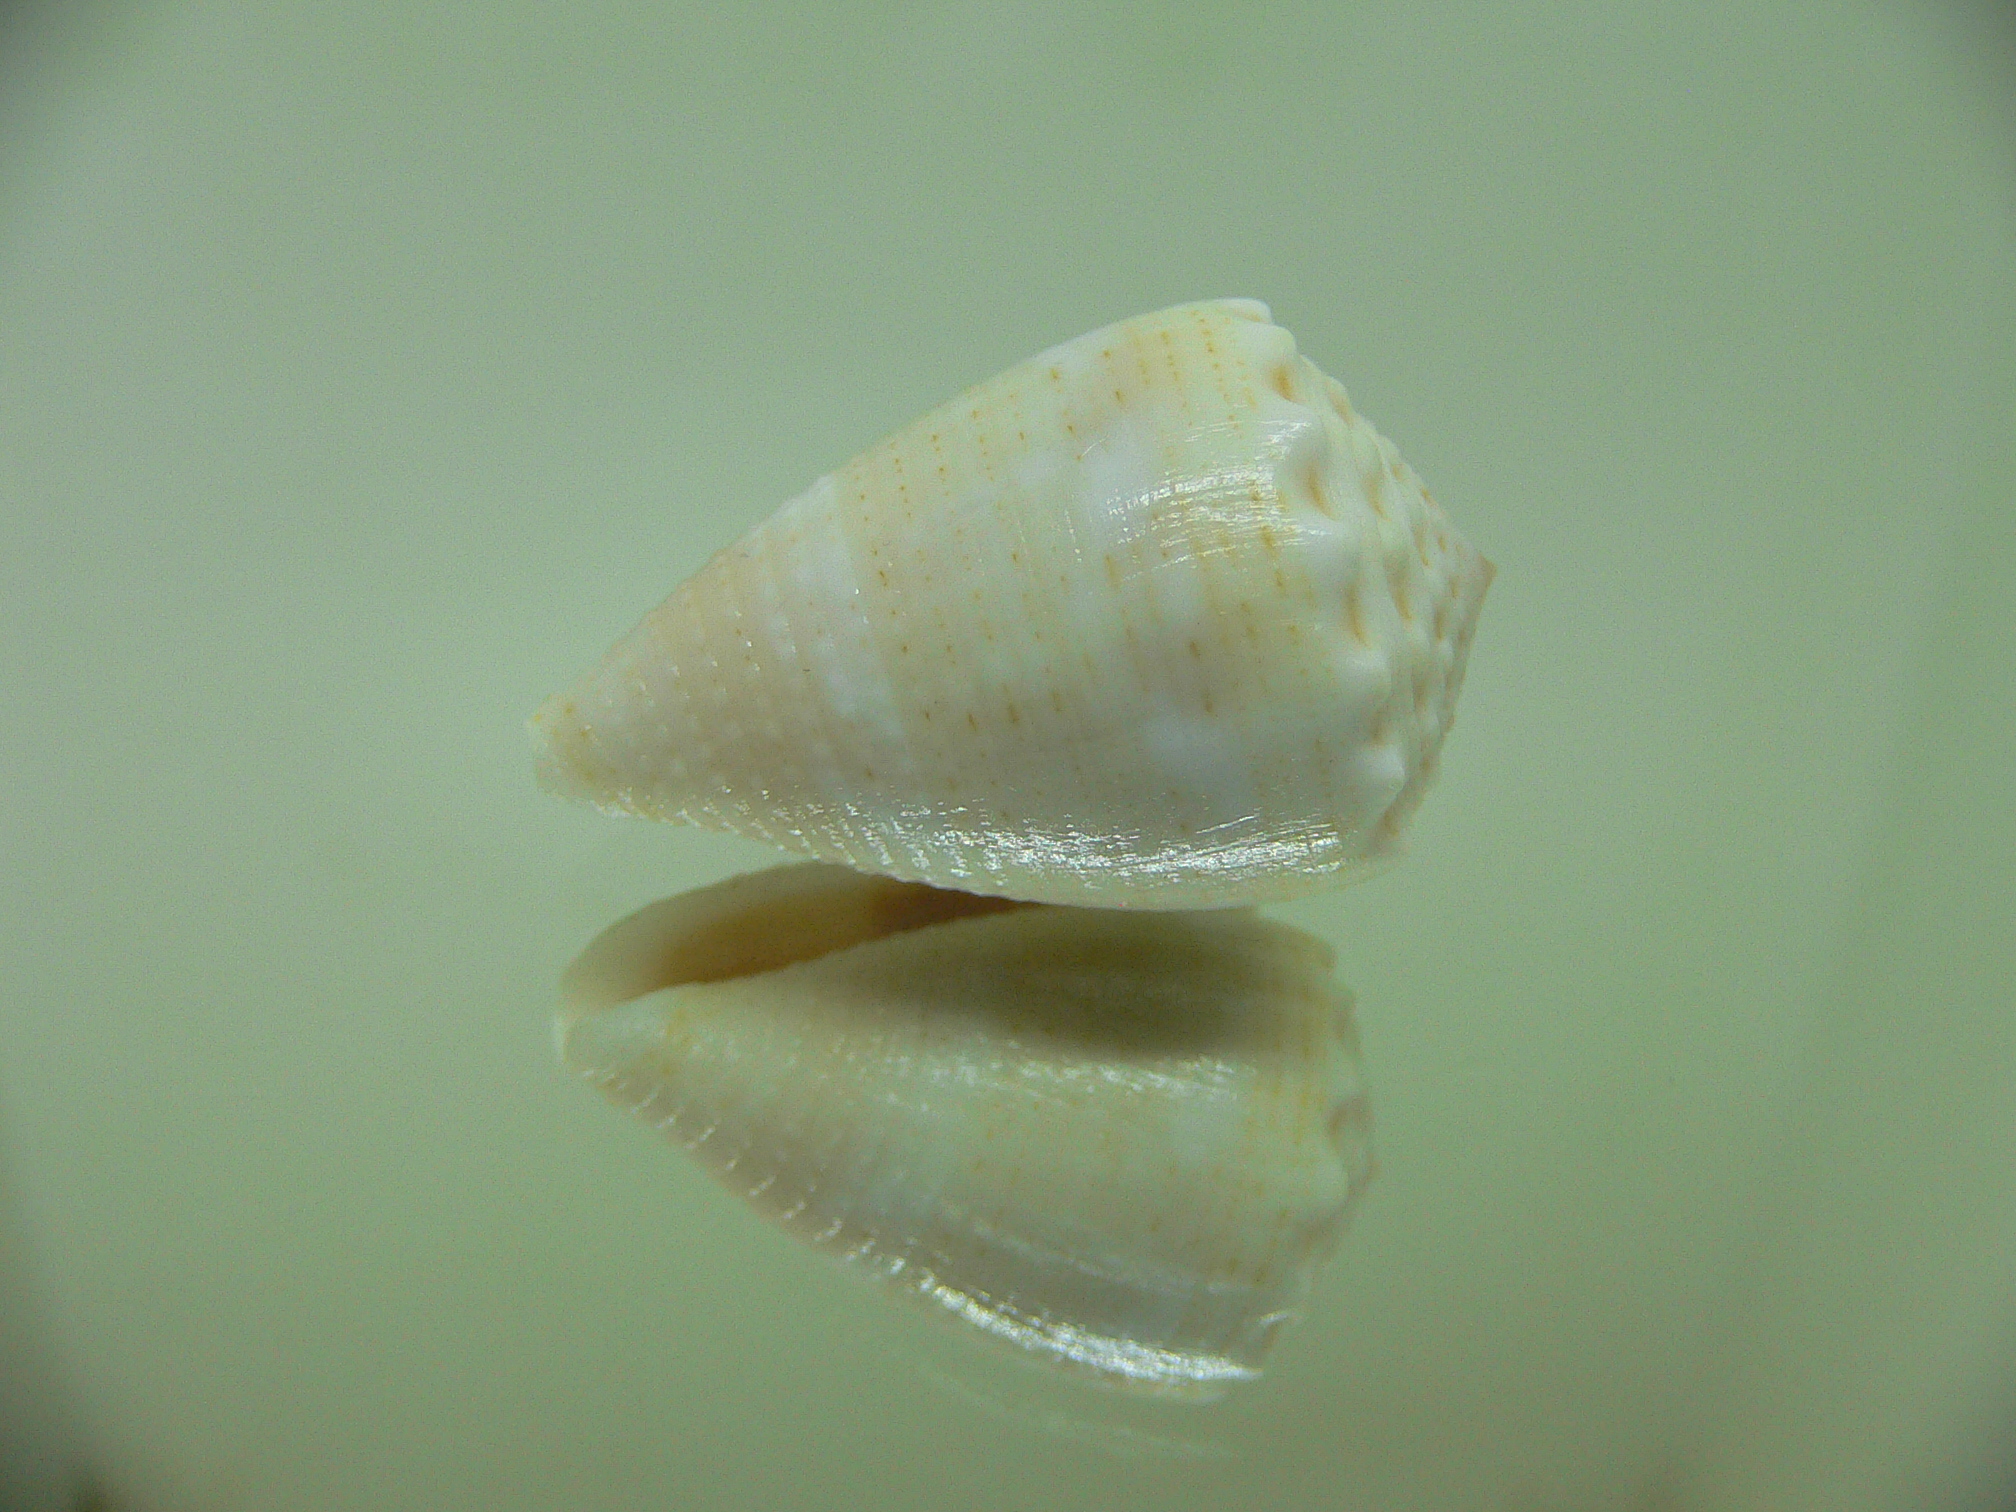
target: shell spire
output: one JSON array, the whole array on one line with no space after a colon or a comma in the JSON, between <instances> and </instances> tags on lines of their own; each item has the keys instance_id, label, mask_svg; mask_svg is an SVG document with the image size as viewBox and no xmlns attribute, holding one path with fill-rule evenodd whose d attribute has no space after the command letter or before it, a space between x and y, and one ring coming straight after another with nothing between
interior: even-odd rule
<instances>
[{"instance_id":1,"label":"shell spire","mask_svg":"<svg viewBox=\"0 0 2016 1512\"><path fill-rule=\"evenodd\" d=\"M1373 866L1390 853L1434 771L1491 571L1396 454L1254 300L1179 305L1056 346L944 404L811 486L685 582L574 687L548 701L531 721L542 783L605 808L726 830L868 872L1026 900L1163 910L1223 906L1291 896Z\"/></svg>"}]
</instances>

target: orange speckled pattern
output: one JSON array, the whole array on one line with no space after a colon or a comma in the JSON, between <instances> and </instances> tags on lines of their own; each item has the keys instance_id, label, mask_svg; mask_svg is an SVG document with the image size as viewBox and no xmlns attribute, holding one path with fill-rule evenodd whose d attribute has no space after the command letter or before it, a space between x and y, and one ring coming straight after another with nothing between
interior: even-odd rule
<instances>
[{"instance_id":1,"label":"orange speckled pattern","mask_svg":"<svg viewBox=\"0 0 2016 1512\"><path fill-rule=\"evenodd\" d=\"M777 868L657 903L608 930L569 970L559 1043L567 1063L617 1102L683 1146L756 1209L804 1242L881 1275L961 1321L1053 1365L1159 1395L1206 1398L1256 1375L1279 1327L1294 1314L1371 1172L1370 1129L1349 1005L1322 941L1244 910L1145 913L1001 904L812 863Z\"/></svg>"},{"instance_id":2,"label":"orange speckled pattern","mask_svg":"<svg viewBox=\"0 0 2016 1512\"><path fill-rule=\"evenodd\" d=\"M1287 897L1375 864L1389 853L1434 771L1491 571L1396 454L1255 301L1176 306L1055 346L940 407L822 479L704 567L533 722L542 781L608 808L725 829L866 871L1020 899L1120 907L1201 908Z\"/></svg>"}]
</instances>

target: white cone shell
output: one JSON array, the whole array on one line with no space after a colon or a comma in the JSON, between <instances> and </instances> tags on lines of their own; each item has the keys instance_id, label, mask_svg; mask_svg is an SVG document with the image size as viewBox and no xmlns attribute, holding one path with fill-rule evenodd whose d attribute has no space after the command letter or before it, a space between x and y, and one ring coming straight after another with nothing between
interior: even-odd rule
<instances>
[{"instance_id":1,"label":"white cone shell","mask_svg":"<svg viewBox=\"0 0 2016 1512\"><path fill-rule=\"evenodd\" d=\"M1061 344L939 408L809 488L713 560L532 722L542 781L608 808L728 830L860 869L977 892L1095 906L1190 909L1293 896L1388 855L1434 771L1491 571L1399 458L1256 301L1223 301L1166 309Z\"/></svg>"},{"instance_id":2,"label":"white cone shell","mask_svg":"<svg viewBox=\"0 0 2016 1512\"><path fill-rule=\"evenodd\" d=\"M972 1325L1050 1362L1158 1393L1204 1397L1255 1373L1276 1329L1294 1310L1370 1168L1369 1123L1348 1009L1322 942L1243 910L1188 914L1018 907L812 864L781 868L662 902L610 929L570 969L559 1041L567 1063L694 1153L723 1180L801 1239L883 1275Z\"/></svg>"}]
</instances>

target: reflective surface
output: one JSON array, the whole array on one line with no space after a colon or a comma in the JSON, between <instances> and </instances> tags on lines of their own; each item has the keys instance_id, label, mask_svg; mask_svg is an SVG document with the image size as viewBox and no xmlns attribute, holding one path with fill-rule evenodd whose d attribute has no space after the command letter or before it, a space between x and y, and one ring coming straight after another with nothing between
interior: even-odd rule
<instances>
[{"instance_id":1,"label":"reflective surface","mask_svg":"<svg viewBox=\"0 0 2016 1512\"><path fill-rule=\"evenodd\" d=\"M1200 1403L1257 1378L1277 1333L1301 1317L1314 1268L1330 1255L1372 1169L1371 1124L1349 1004L1322 941L1244 910L1157 913L1014 905L813 863L778 867L658 902L607 929L568 969L558 1037L563 1059L614 1101L688 1151L729 1188L794 1237L1073 1377L1116 1389Z\"/></svg>"},{"instance_id":2,"label":"reflective surface","mask_svg":"<svg viewBox=\"0 0 2016 1512\"><path fill-rule=\"evenodd\" d=\"M0 877L0 1059L8 1166L72 1420L109 1493L138 1508L1152 1507L1551 1508L1922 1505L1988 1467L2009 1416L2010 1086L2010 664L2011 131L2000 45L1932 8L1144 7L971 2L926 8L157 7L6 33L0 208ZM840 459L1033 349L1130 313L1232 290L1257 293L1390 436L1498 568L1440 781L1388 875L1273 911L1330 942L1355 996L1379 1127L1380 1175L1261 1383L1210 1411L1215 1459L1132 1458L1055 1396L996 1413L934 1375L936 1331L867 1295L555 1070L548 1029L556 980L582 943L634 907L772 861L762 847L569 809L527 776L522 717L711 553Z\"/></svg>"}]
</instances>

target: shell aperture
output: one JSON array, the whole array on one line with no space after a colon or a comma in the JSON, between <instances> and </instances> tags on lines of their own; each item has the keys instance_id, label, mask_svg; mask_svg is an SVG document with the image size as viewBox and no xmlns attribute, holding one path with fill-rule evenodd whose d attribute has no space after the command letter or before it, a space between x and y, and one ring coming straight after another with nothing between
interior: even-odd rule
<instances>
[{"instance_id":1,"label":"shell aperture","mask_svg":"<svg viewBox=\"0 0 2016 1512\"><path fill-rule=\"evenodd\" d=\"M1326 945L1246 910L1150 913L1016 905L804 862L664 900L610 928L569 969L558 1038L567 1064L692 1152L723 1181L795 1236L882 1276L971 1326L1049 1362L1157 1395L1203 1400L1256 1373L1277 1327L1291 1316L1370 1170L1369 1125L1347 995L1332 981Z\"/></svg>"},{"instance_id":2,"label":"shell aperture","mask_svg":"<svg viewBox=\"0 0 2016 1512\"><path fill-rule=\"evenodd\" d=\"M1191 910L1284 898L1363 871L1389 856L1435 770L1491 571L1387 443L1254 300L1180 305L1066 341L944 404L816 483L707 564L531 722L542 782L606 808L727 830L864 871L1007 898L1108 907Z\"/></svg>"}]
</instances>

